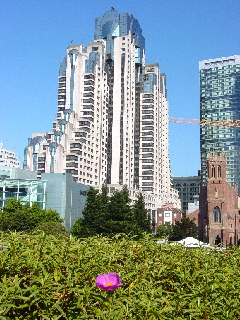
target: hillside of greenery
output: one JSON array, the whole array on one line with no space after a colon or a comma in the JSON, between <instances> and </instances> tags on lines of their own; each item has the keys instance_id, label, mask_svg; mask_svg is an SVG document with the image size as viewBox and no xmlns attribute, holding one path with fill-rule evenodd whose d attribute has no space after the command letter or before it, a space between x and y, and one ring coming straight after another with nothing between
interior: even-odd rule
<instances>
[{"instance_id":1,"label":"hillside of greenery","mask_svg":"<svg viewBox=\"0 0 240 320\"><path fill-rule=\"evenodd\" d=\"M150 235L137 240L131 239L120 234L110 238L96 236L83 239L54 237L46 234L32 235L12 232L0 234L0 319L30 320L39 319L66 320L87 319L109 319L113 320L128 319L180 319L228 320L240 319L240 273L239 269L240 261L240 249L235 249L230 252L208 251L204 248L187 250L184 247L158 244ZM102 290L94 284L97 276L106 273L117 273L121 279L122 286L113 291Z\"/></svg>"}]
</instances>

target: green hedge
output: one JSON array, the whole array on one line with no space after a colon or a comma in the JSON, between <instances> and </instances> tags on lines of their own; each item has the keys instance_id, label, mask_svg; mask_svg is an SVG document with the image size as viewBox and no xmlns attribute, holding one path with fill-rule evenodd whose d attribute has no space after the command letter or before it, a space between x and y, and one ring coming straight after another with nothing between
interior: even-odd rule
<instances>
[{"instance_id":1,"label":"green hedge","mask_svg":"<svg viewBox=\"0 0 240 320\"><path fill-rule=\"evenodd\" d=\"M0 251L0 275L1 279L0 296L0 319L69 319L117 319L193 319L228 320L240 319L240 276L239 272L240 258L239 249L235 249L230 253L216 251L210 252L205 249L187 250L183 247L157 244L154 240L148 237L135 241L123 237L111 239L97 237L79 240L70 237L66 240L44 235L35 236L14 233L1 236ZM119 288L112 292L100 290L95 284L95 278L100 274L110 272L118 273L124 286Z\"/></svg>"}]
</instances>

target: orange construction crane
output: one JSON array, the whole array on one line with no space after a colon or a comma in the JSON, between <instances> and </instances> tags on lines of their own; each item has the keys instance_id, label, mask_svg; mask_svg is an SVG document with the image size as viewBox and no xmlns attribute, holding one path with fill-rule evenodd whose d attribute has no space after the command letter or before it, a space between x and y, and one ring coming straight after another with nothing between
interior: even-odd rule
<instances>
[{"instance_id":1,"label":"orange construction crane","mask_svg":"<svg viewBox=\"0 0 240 320\"><path fill-rule=\"evenodd\" d=\"M193 119L181 118L171 117L170 119L169 117L169 122L178 123L185 123L201 125L221 126L228 127L240 127L240 120L231 119L227 119L218 121L206 120Z\"/></svg>"}]
</instances>

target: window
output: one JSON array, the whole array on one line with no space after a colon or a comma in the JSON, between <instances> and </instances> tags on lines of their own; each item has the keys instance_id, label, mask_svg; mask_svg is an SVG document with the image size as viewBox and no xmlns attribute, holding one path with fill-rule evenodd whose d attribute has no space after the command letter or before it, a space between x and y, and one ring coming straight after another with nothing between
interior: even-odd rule
<instances>
[{"instance_id":1,"label":"window","mask_svg":"<svg viewBox=\"0 0 240 320\"><path fill-rule=\"evenodd\" d=\"M170 213L168 212L166 212L165 215L165 217L170 217Z\"/></svg>"},{"instance_id":2,"label":"window","mask_svg":"<svg viewBox=\"0 0 240 320\"><path fill-rule=\"evenodd\" d=\"M216 178L215 177L215 167L213 166L211 167L212 177Z\"/></svg>"},{"instance_id":3,"label":"window","mask_svg":"<svg viewBox=\"0 0 240 320\"><path fill-rule=\"evenodd\" d=\"M214 216L213 219L214 217L214 222L216 223L220 223L221 221L221 212L219 207L217 206L216 206L213 211Z\"/></svg>"},{"instance_id":4,"label":"window","mask_svg":"<svg viewBox=\"0 0 240 320\"><path fill-rule=\"evenodd\" d=\"M217 169L218 175L218 177L221 177L222 176L221 167L219 164Z\"/></svg>"}]
</instances>

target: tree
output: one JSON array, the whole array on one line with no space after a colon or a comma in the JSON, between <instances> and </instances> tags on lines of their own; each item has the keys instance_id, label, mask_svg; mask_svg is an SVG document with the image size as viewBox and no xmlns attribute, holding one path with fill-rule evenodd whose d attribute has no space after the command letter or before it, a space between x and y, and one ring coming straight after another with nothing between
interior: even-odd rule
<instances>
[{"instance_id":1,"label":"tree","mask_svg":"<svg viewBox=\"0 0 240 320\"><path fill-rule=\"evenodd\" d=\"M71 229L72 234L78 237L87 236L88 232L89 232L87 228L86 230L83 224L83 218L81 217L79 217L75 222L72 227L72 231Z\"/></svg>"},{"instance_id":2,"label":"tree","mask_svg":"<svg viewBox=\"0 0 240 320\"><path fill-rule=\"evenodd\" d=\"M33 222L29 213L23 210L17 210L17 211L10 213L12 214L5 215L1 215L0 222L0 229L3 231L8 231L8 230L20 232L18 231L27 232L28 232L32 230L35 226Z\"/></svg>"},{"instance_id":3,"label":"tree","mask_svg":"<svg viewBox=\"0 0 240 320\"><path fill-rule=\"evenodd\" d=\"M150 219L148 216L144 201L142 194L140 194L135 204L132 207L131 201L127 187L125 186L120 190L116 190L110 197L108 194L108 189L105 184L102 188L101 193L93 188L90 188L87 194L87 199L85 207L83 211L83 218L78 218L72 229L73 234L79 237L92 236L90 235L101 234L106 235L119 233L134 234L138 234L151 231L150 226Z\"/></svg>"},{"instance_id":4,"label":"tree","mask_svg":"<svg viewBox=\"0 0 240 320\"><path fill-rule=\"evenodd\" d=\"M134 204L133 207L133 212L136 228L136 232L134 233L141 233L145 232L150 233L151 231L151 219L148 213L148 211L145 207L145 202L142 193L139 193L137 199Z\"/></svg>"},{"instance_id":5,"label":"tree","mask_svg":"<svg viewBox=\"0 0 240 320\"><path fill-rule=\"evenodd\" d=\"M198 228L194 222L194 220L190 220L190 218L188 217L186 218L182 218L180 223L178 220L174 226L173 224L173 232L169 239L170 240L174 241L178 241L183 239L187 237L193 237L197 238L198 236Z\"/></svg>"},{"instance_id":6,"label":"tree","mask_svg":"<svg viewBox=\"0 0 240 320\"><path fill-rule=\"evenodd\" d=\"M52 221L51 221L40 224L37 228L34 229L34 233L41 233L43 232L48 235L52 235L58 238L63 238L68 236L68 231L61 223Z\"/></svg>"},{"instance_id":7,"label":"tree","mask_svg":"<svg viewBox=\"0 0 240 320\"><path fill-rule=\"evenodd\" d=\"M109 209L108 213L106 217L105 229L105 233L127 233L131 232L133 223L133 216L130 204L131 201L129 196L129 192L126 186L125 186L120 190L116 190L110 198L109 203Z\"/></svg>"},{"instance_id":8,"label":"tree","mask_svg":"<svg viewBox=\"0 0 240 320\"><path fill-rule=\"evenodd\" d=\"M8 213L12 213L22 209L23 207L23 205L22 205L20 200L15 198L9 198L8 201L7 206L5 206L2 208L2 212Z\"/></svg>"},{"instance_id":9,"label":"tree","mask_svg":"<svg viewBox=\"0 0 240 320\"><path fill-rule=\"evenodd\" d=\"M157 237L167 239L171 237L173 233L173 228L174 226L169 222L164 223L166 224L160 225L157 229L156 237L157 235Z\"/></svg>"},{"instance_id":10,"label":"tree","mask_svg":"<svg viewBox=\"0 0 240 320\"><path fill-rule=\"evenodd\" d=\"M28 232L32 230L41 224L47 222L51 221L60 223L64 221L61 219L58 212L51 209L47 210L41 209L35 202L31 207L29 203L23 204L21 203L20 199L10 198L7 205L4 207L0 213L0 229L3 231L19 231Z\"/></svg>"},{"instance_id":11,"label":"tree","mask_svg":"<svg viewBox=\"0 0 240 320\"><path fill-rule=\"evenodd\" d=\"M104 184L102 187L101 193L97 190L92 187L88 190L86 203L84 209L82 213L84 218L78 218L75 222L72 228L72 233L76 236L80 237L84 237L91 236L97 234L104 233L105 228L104 226L106 218L108 212L109 198L107 194L107 188Z\"/></svg>"}]
</instances>

